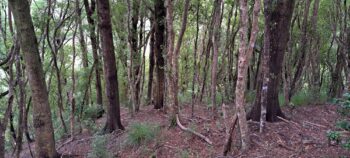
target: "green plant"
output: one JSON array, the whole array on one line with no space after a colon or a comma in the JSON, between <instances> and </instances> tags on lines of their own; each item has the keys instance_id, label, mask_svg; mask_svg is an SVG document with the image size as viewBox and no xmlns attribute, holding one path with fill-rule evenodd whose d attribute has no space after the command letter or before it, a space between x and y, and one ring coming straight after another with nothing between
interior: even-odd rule
<instances>
[{"instance_id":1,"label":"green plant","mask_svg":"<svg viewBox=\"0 0 350 158\"><path fill-rule=\"evenodd\" d=\"M328 139L334 141L339 141L340 139L340 133L337 131L328 131L327 134Z\"/></svg>"},{"instance_id":2,"label":"green plant","mask_svg":"<svg viewBox=\"0 0 350 158\"><path fill-rule=\"evenodd\" d=\"M342 121L338 121L336 125L336 127L349 131L350 131L350 122L346 120L340 120Z\"/></svg>"},{"instance_id":3,"label":"green plant","mask_svg":"<svg viewBox=\"0 0 350 158\"><path fill-rule=\"evenodd\" d=\"M343 147L348 150L350 150L350 140L348 140L344 145L343 143Z\"/></svg>"},{"instance_id":4,"label":"green plant","mask_svg":"<svg viewBox=\"0 0 350 158\"><path fill-rule=\"evenodd\" d=\"M131 145L138 146L145 142L147 142L152 140L155 138L159 131L159 126L146 123L135 123L130 126L130 131L128 134L128 141Z\"/></svg>"},{"instance_id":5,"label":"green plant","mask_svg":"<svg viewBox=\"0 0 350 158\"><path fill-rule=\"evenodd\" d=\"M189 158L190 157L189 154L188 150L184 149L186 150L181 150L180 153L180 157L183 158Z\"/></svg>"},{"instance_id":6,"label":"green plant","mask_svg":"<svg viewBox=\"0 0 350 158\"><path fill-rule=\"evenodd\" d=\"M112 156L112 155L107 149L107 137L105 136L96 136L93 141L91 145L91 151L88 155L89 158L108 158Z\"/></svg>"},{"instance_id":7,"label":"green plant","mask_svg":"<svg viewBox=\"0 0 350 158\"><path fill-rule=\"evenodd\" d=\"M98 105L94 105L87 107L84 111L83 119L92 119L94 120L99 118L102 117L102 116L104 112L104 108L103 110L102 106Z\"/></svg>"}]
</instances>

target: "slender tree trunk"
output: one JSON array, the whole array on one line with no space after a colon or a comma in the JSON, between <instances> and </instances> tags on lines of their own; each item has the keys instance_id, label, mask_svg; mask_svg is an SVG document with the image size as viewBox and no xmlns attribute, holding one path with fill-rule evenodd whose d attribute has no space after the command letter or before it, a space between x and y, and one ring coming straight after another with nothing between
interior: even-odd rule
<instances>
[{"instance_id":1,"label":"slender tree trunk","mask_svg":"<svg viewBox=\"0 0 350 158\"><path fill-rule=\"evenodd\" d=\"M302 28L302 32L300 44L301 45L300 48L299 56L297 64L296 71L292 80L289 95L289 100L291 99L292 95L294 95L297 86L299 82L303 72L304 67L306 60L307 53L306 51L308 44L309 40L308 35L308 23L309 11L311 0L306 0L305 3L304 13L303 17Z\"/></svg>"},{"instance_id":2,"label":"slender tree trunk","mask_svg":"<svg viewBox=\"0 0 350 158\"><path fill-rule=\"evenodd\" d=\"M22 67L21 62L21 58L19 52L17 52L15 57L16 59L16 70L19 90L19 94L18 109L19 107L18 114L18 127L17 131L16 148L16 157L18 158L20 157L20 153L22 149L23 136L24 122L24 118L25 100L25 85L23 75Z\"/></svg>"},{"instance_id":3,"label":"slender tree trunk","mask_svg":"<svg viewBox=\"0 0 350 158\"><path fill-rule=\"evenodd\" d=\"M154 46L155 48L155 34L153 30L152 29L150 40L150 46L149 63L149 77L148 81L147 98L147 102L148 104L152 102L153 102L152 97L152 92L153 80L153 76L155 61ZM151 21L151 26L154 26L154 18L152 18Z\"/></svg>"},{"instance_id":4,"label":"slender tree trunk","mask_svg":"<svg viewBox=\"0 0 350 158\"><path fill-rule=\"evenodd\" d=\"M199 28L199 22L200 14L199 16L200 6L200 0L197 1L196 12L196 37L194 42L194 46L193 65L193 72L192 87L192 91L191 108L191 117L194 117L194 105L196 101L195 102L196 97L195 90L195 85L197 77L197 73L198 69L197 64L197 56L198 46Z\"/></svg>"},{"instance_id":5,"label":"slender tree trunk","mask_svg":"<svg viewBox=\"0 0 350 158\"><path fill-rule=\"evenodd\" d=\"M92 48L93 56L95 67L95 74L96 80L95 84L96 88L96 95L97 99L96 100L97 104L101 105L102 106L103 105L102 92L102 88L100 70L100 64L98 54L98 45L97 38L95 30L95 21L92 17L95 11L95 5L96 7L95 0L91 0L91 4L89 4L88 0L84 0L85 11L86 11L87 16L87 20L89 24L90 39ZM88 99L87 101L83 101L86 103L88 103ZM88 85L87 89L89 87Z\"/></svg>"},{"instance_id":6,"label":"slender tree trunk","mask_svg":"<svg viewBox=\"0 0 350 158\"><path fill-rule=\"evenodd\" d=\"M313 101L317 101L320 94L320 90L321 86L320 81L321 83L320 76L320 64L319 45L319 39L317 36L317 27L318 15L318 11L320 0L315 0L314 3L313 10L313 14L311 18L311 34L312 36L310 40L310 63L312 72L311 75L311 88L313 96Z\"/></svg>"},{"instance_id":7,"label":"slender tree trunk","mask_svg":"<svg viewBox=\"0 0 350 158\"><path fill-rule=\"evenodd\" d=\"M239 57L238 62L238 66L237 83L235 93L236 103L236 107L241 136L242 150L246 150L249 149L250 145L249 131L246 119L246 114L244 106L245 102L245 95L247 80L247 72L250 59L252 54L256 39L259 29L258 24L258 20L260 9L260 0L256 0L254 6L253 19L252 28L250 36L250 39L248 39L248 11L247 0L240 0L240 31L239 29L240 36Z\"/></svg>"},{"instance_id":8,"label":"slender tree trunk","mask_svg":"<svg viewBox=\"0 0 350 158\"><path fill-rule=\"evenodd\" d=\"M121 125L120 113L119 92L118 87L118 83L117 72L113 41L111 21L109 0L98 0L97 3L98 9L97 9L99 20L99 27L101 38L101 43L103 55L104 65L104 73L106 85L106 93L108 101L107 116L106 124L103 130L107 133L109 133L119 129L124 130L122 123Z\"/></svg>"},{"instance_id":9,"label":"slender tree trunk","mask_svg":"<svg viewBox=\"0 0 350 158\"><path fill-rule=\"evenodd\" d=\"M215 117L216 103L216 93L217 75L217 71L218 57L220 44L220 24L221 10L222 0L216 0L214 3L214 22L213 29L214 27L213 37L211 37L213 45L213 59L211 77L211 104L213 110L213 114Z\"/></svg>"},{"instance_id":10,"label":"slender tree trunk","mask_svg":"<svg viewBox=\"0 0 350 158\"><path fill-rule=\"evenodd\" d=\"M178 39L175 47L175 44L174 46L175 40L175 35L173 27L173 0L167 0L166 3L166 7L167 13L166 17L167 29L167 47L168 53L167 57L168 64L168 68L170 71L168 75L169 87L170 102L170 106L172 110L172 118L175 118L179 111L178 100L178 76L179 76L178 72L179 66L178 66L180 50L182 42L183 37L186 29L188 12L189 6L189 0L186 0L184 6L184 12L182 16L182 23L181 28Z\"/></svg>"},{"instance_id":11,"label":"slender tree trunk","mask_svg":"<svg viewBox=\"0 0 350 158\"><path fill-rule=\"evenodd\" d=\"M133 97L132 102L134 109L132 109L136 112L139 111L139 105L140 101L139 100L140 84L140 80L138 80L138 78L141 68L140 64L141 62L141 54L138 48L138 31L139 11L139 3L141 3L137 0L132 0L132 6L131 25L131 29L129 33L129 41L131 49L130 51L131 55L130 54L132 62L130 75L131 79L132 92L131 91Z\"/></svg>"},{"instance_id":12,"label":"slender tree trunk","mask_svg":"<svg viewBox=\"0 0 350 158\"><path fill-rule=\"evenodd\" d=\"M38 43L35 35L33 23L31 19L30 8L28 1L15 0L9 0L9 4L12 9L18 34L19 34L20 44L24 54L25 63L30 85L33 102L33 118L36 140L36 157L51 157L49 158L59 157L56 151L55 147L55 143L50 108L48 100L48 95L46 86L45 82L45 78L42 66L40 59L38 48Z\"/></svg>"}]
</instances>

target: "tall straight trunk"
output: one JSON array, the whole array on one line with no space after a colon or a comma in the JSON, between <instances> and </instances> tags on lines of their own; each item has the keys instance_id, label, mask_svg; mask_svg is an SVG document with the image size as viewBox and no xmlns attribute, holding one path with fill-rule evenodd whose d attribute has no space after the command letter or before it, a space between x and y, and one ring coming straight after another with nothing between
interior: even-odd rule
<instances>
[{"instance_id":1,"label":"tall straight trunk","mask_svg":"<svg viewBox=\"0 0 350 158\"><path fill-rule=\"evenodd\" d=\"M84 5L87 16L87 20L89 24L89 31L91 44L92 48L93 56L95 67L95 76L96 80L95 82L96 90L96 94L97 100L96 98L96 103L102 106L103 102L102 95L102 88L100 70L100 64L98 54L98 45L97 38L95 30L95 20L93 19L93 15L95 11L96 3L95 5L95 0L91 0L91 4L89 4L88 0L84 0ZM85 103L88 103L88 101L86 102L85 100ZM87 89L89 87L88 85Z\"/></svg>"},{"instance_id":2,"label":"tall straight trunk","mask_svg":"<svg viewBox=\"0 0 350 158\"><path fill-rule=\"evenodd\" d=\"M277 116L285 117L279 105L278 95L279 94L282 66L289 38L289 31L291 22L291 18L293 13L294 7L294 0L280 2L276 4L273 0L264 0L265 27L265 31L264 52L262 53L267 53L269 57L267 63L268 61L268 71L265 71L265 74L261 74L264 78L265 82L262 86L259 92L265 91L266 95L257 94L257 96L266 97L266 105L261 105L264 103L255 104L249 117L250 118L256 121L260 121L261 110L261 106L266 106L266 121L274 122L279 120ZM259 100L262 98L258 98Z\"/></svg>"},{"instance_id":3,"label":"tall straight trunk","mask_svg":"<svg viewBox=\"0 0 350 158\"><path fill-rule=\"evenodd\" d=\"M140 64L141 62L141 54L138 48L138 31L139 11L139 7L140 9L139 3L141 3L137 0L132 0L132 6L131 25L131 29L129 33L129 41L131 50L130 51L131 55L130 55L132 62L130 76L131 74L131 82L132 90L134 90L130 93L134 93L130 96L133 96L132 101L133 106L134 108L133 110L137 112L139 109L140 100L139 99L140 85L140 81L138 78L141 68Z\"/></svg>"},{"instance_id":4,"label":"tall straight trunk","mask_svg":"<svg viewBox=\"0 0 350 158\"><path fill-rule=\"evenodd\" d=\"M166 17L167 31L167 61L168 65L167 66L170 72L168 73L169 89L170 100L169 103L172 110L172 118L176 118L175 117L178 113L179 109L178 102L178 75L179 77L178 70L179 72L178 60L182 43L182 40L186 29L188 12L189 6L189 0L186 0L184 6L184 12L182 16L182 23L181 28L178 39L175 46L175 35L173 27L173 19L174 21L173 12L173 0L167 0L166 3L166 9L167 13Z\"/></svg>"},{"instance_id":5,"label":"tall straight trunk","mask_svg":"<svg viewBox=\"0 0 350 158\"><path fill-rule=\"evenodd\" d=\"M156 71L157 75L156 77L157 79L155 93L156 91L154 107L155 109L159 109L163 108L164 104L165 83L165 70L164 72L165 67L165 63L163 55L164 55L166 50L165 39L165 24L166 10L164 4L164 0L155 0L155 30L155 42L154 51L156 62Z\"/></svg>"},{"instance_id":6,"label":"tall straight trunk","mask_svg":"<svg viewBox=\"0 0 350 158\"><path fill-rule=\"evenodd\" d=\"M121 129L123 130L124 128L121 123L120 114L119 92L118 87L118 83L117 72L113 41L111 21L109 0L98 0L97 3L98 8L97 11L99 19L99 27L101 38L101 45L103 54L104 66L104 73L106 85L106 94L108 102L107 109L107 117L106 124L103 130L107 133L113 132L114 130Z\"/></svg>"},{"instance_id":7,"label":"tall straight trunk","mask_svg":"<svg viewBox=\"0 0 350 158\"><path fill-rule=\"evenodd\" d=\"M75 109L76 105L75 98L74 92L75 94L75 87L76 83L75 76L75 68L76 52L75 43L76 37L76 33L79 26L79 17L76 18L78 24L75 28L73 35L72 43L73 49L72 65L71 76L72 82L71 89L67 96L70 104L71 105L70 122L70 134L72 141L74 138L75 120ZM80 27L79 30L80 32ZM80 0L76 0L78 1ZM77 6L79 6L78 4ZM81 44L81 41L80 42Z\"/></svg>"},{"instance_id":8,"label":"tall straight trunk","mask_svg":"<svg viewBox=\"0 0 350 158\"><path fill-rule=\"evenodd\" d=\"M76 0L75 3L77 18L76 17L76 22L78 26L79 32L79 39L80 47L82 55L82 60L83 66L86 70L88 67L88 53L86 44L84 36L84 31L83 29L81 15L80 0Z\"/></svg>"},{"instance_id":9,"label":"tall straight trunk","mask_svg":"<svg viewBox=\"0 0 350 158\"><path fill-rule=\"evenodd\" d=\"M197 55L198 47L199 29L199 22L200 14L199 16L200 6L200 0L197 1L196 12L196 35L195 39L194 44L193 65L193 71L192 86L192 90L191 107L191 116L194 117L194 105L196 101L195 102L196 96L195 91L195 87L197 76L198 67L197 66Z\"/></svg>"},{"instance_id":10,"label":"tall straight trunk","mask_svg":"<svg viewBox=\"0 0 350 158\"><path fill-rule=\"evenodd\" d=\"M150 40L150 46L149 63L149 76L148 81L147 98L147 102L148 104L152 102L152 92L153 80L153 76L155 61L154 46L155 48L155 35L154 30L152 30ZM154 26L154 18L152 18L151 21L151 26Z\"/></svg>"},{"instance_id":11,"label":"tall straight trunk","mask_svg":"<svg viewBox=\"0 0 350 158\"><path fill-rule=\"evenodd\" d=\"M38 44L37 39L35 35L33 23L31 19L30 8L28 1L15 0L9 0L9 4L12 9L18 34L19 34L20 44L24 54L25 63L29 81L33 100L33 124L35 132L36 139L35 143L36 151L36 157L51 157L49 158L59 157L57 152L55 148L55 144L51 114L44 74L42 66L40 59L38 48Z\"/></svg>"},{"instance_id":12,"label":"tall straight trunk","mask_svg":"<svg viewBox=\"0 0 350 158\"><path fill-rule=\"evenodd\" d=\"M220 28L221 10L221 6L223 2L222 0L215 0L214 5L214 16L213 14L214 20L213 31L213 36L211 37L213 45L213 58L211 74L211 102L214 115L215 117L216 103L216 94L217 74L217 70L218 58L220 43Z\"/></svg>"},{"instance_id":13,"label":"tall straight trunk","mask_svg":"<svg viewBox=\"0 0 350 158\"><path fill-rule=\"evenodd\" d=\"M320 93L321 83L320 77L321 79L320 72L320 62L319 45L320 41L318 37L317 36L317 27L318 15L318 11L320 0L315 0L314 3L313 10L313 14L311 18L311 34L312 36L310 40L310 53L311 51L310 59L311 71L312 69L311 78L311 84L312 96L314 101L317 101Z\"/></svg>"},{"instance_id":14,"label":"tall straight trunk","mask_svg":"<svg viewBox=\"0 0 350 158\"><path fill-rule=\"evenodd\" d=\"M242 150L246 150L249 149L250 145L249 131L246 119L246 114L244 106L245 102L245 95L247 80L247 73L250 59L252 54L256 39L259 29L258 24L258 20L260 9L260 0L256 0L254 5L253 16L252 28L250 36L250 39L248 39L248 9L247 0L240 0L240 31L239 29L240 39L239 52L237 80L236 88L235 92L236 104L236 111L238 119L241 136Z\"/></svg>"}]
</instances>

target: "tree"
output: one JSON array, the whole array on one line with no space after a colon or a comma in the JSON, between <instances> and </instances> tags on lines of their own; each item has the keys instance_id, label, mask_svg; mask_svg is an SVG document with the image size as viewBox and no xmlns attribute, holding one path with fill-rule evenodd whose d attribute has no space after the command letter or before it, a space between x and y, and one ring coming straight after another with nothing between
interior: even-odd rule
<instances>
[{"instance_id":1,"label":"tree","mask_svg":"<svg viewBox=\"0 0 350 158\"><path fill-rule=\"evenodd\" d=\"M248 66L253 50L258 32L259 28L258 27L258 17L260 10L260 0L256 0L254 6L254 13L253 17L252 28L250 36L250 39L248 39L248 13L247 0L240 0L240 31L239 29L240 39L239 52L237 82L235 94L236 102L236 110L241 136L242 150L246 150L249 149L250 142L248 126L246 120L246 113L244 108L245 100L245 96Z\"/></svg>"},{"instance_id":2,"label":"tree","mask_svg":"<svg viewBox=\"0 0 350 158\"><path fill-rule=\"evenodd\" d=\"M88 0L84 0L85 11L86 11L87 16L87 20L89 24L89 31L91 44L92 48L94 63L95 74L96 80L95 84L96 88L97 104L101 105L103 104L102 99L102 89L100 71L100 67L98 53L98 44L96 32L95 28L95 20L93 19L93 15L95 11L96 3L95 5L95 0L91 0L91 4L89 4ZM87 103L89 102L84 100L86 104Z\"/></svg>"},{"instance_id":3,"label":"tree","mask_svg":"<svg viewBox=\"0 0 350 158\"><path fill-rule=\"evenodd\" d=\"M264 79L262 79L269 83L264 84L260 87L261 91L257 91L262 93L265 89L267 94L261 97L267 97L265 103L259 103L255 104L250 114L249 118L250 118L256 121L260 121L261 110L261 106L266 107L266 120L272 122L279 121L278 116L283 117L284 116L279 105L278 94L280 86L281 75L282 65L284 58L284 56L288 42L290 25L294 7L294 0L285 1L281 1L265 0L264 3L265 28L264 41L264 54L266 54L268 58L267 65L268 70L264 71L263 70L264 74L260 73ZM261 96L259 93L257 96ZM256 98L259 100L262 98Z\"/></svg>"},{"instance_id":4,"label":"tree","mask_svg":"<svg viewBox=\"0 0 350 158\"><path fill-rule=\"evenodd\" d=\"M124 130L122 123L121 125L120 113L119 92L118 87L118 83L116 63L114 51L113 39L112 32L111 21L109 0L97 0L97 4L98 8L97 9L99 20L99 27L101 38L101 45L103 54L104 66L104 73L106 85L106 94L108 102L107 109L107 118L106 123L104 128L104 132L109 133L115 130L119 129Z\"/></svg>"},{"instance_id":5,"label":"tree","mask_svg":"<svg viewBox=\"0 0 350 158\"><path fill-rule=\"evenodd\" d=\"M33 23L31 18L29 2L28 1L14 0L9 0L9 4L12 10L16 26L20 41L20 45L24 54L25 63L27 72L32 95L33 101L33 120L36 138L35 142L36 146L36 157L47 157L54 158L59 156L55 148L55 144L51 114L44 74L41 61L39 54L38 48L38 44L34 29Z\"/></svg>"},{"instance_id":6,"label":"tree","mask_svg":"<svg viewBox=\"0 0 350 158\"><path fill-rule=\"evenodd\" d=\"M154 107L155 109L159 109L163 108L164 104L165 81L165 75L164 70L165 66L164 55L166 49L165 42L165 22L166 10L164 6L164 0L155 0L154 15L155 13L154 23L155 33L154 52L156 64L156 79L155 100Z\"/></svg>"},{"instance_id":7,"label":"tree","mask_svg":"<svg viewBox=\"0 0 350 158\"><path fill-rule=\"evenodd\" d=\"M221 16L221 12L222 0L216 0L214 3L214 14L213 18L214 24L213 26L214 30L213 37L211 37L211 38L213 45L213 60L212 64L211 81L211 98L212 106L214 114L215 117L216 101L216 95L217 77L217 71L218 57L220 44L220 28L221 20L220 22Z\"/></svg>"}]
</instances>

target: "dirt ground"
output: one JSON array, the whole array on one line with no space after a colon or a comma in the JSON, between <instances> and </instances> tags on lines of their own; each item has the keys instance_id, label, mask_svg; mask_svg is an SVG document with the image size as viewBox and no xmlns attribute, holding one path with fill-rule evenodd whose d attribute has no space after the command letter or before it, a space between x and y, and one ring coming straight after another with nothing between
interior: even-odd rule
<instances>
[{"instance_id":1,"label":"dirt ground","mask_svg":"<svg viewBox=\"0 0 350 158\"><path fill-rule=\"evenodd\" d=\"M215 119L210 119L210 111L204 106L195 106L195 117L191 118L191 109L189 105L185 105L181 111L181 121L184 126L189 127L206 136L214 143L210 145L198 137L182 130L178 127L169 128L170 120L162 111L152 109L152 106L141 107L141 111L131 118L127 109L122 109L123 126L127 127L125 131L120 131L107 135L108 139L108 150L116 157L127 157L134 158L151 157L164 158L187 157L196 157L200 158L207 157L221 157L225 138L225 128L222 117ZM229 156L233 157L248 158L269 158L273 157L280 158L304 158L319 157L332 158L345 156L350 157L350 152L338 145L333 146L329 144L326 134L327 130L335 130L335 124L339 117L336 105L311 105L292 108L283 107L283 111L292 120L273 123L267 123L264 133L259 133L259 127L257 122L248 121L251 133L250 137L252 141L250 150L242 153L239 149L240 145L238 129L235 130L233 146ZM90 145L94 137L90 132L86 131L77 136L75 140L68 143L68 139L58 141L57 145L59 153L72 157L81 158L86 157L91 149ZM127 138L130 125L136 122L145 122L155 124L161 127L159 133L155 139L140 146L132 146L127 144ZM27 146L23 153L23 157L30 157L29 151ZM102 126L105 118L95 121ZM233 111L228 110L227 113L232 116ZM234 105L228 105L229 108Z\"/></svg>"}]
</instances>

